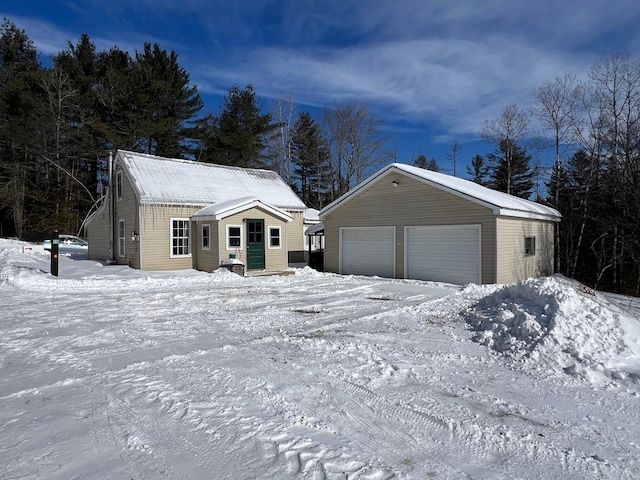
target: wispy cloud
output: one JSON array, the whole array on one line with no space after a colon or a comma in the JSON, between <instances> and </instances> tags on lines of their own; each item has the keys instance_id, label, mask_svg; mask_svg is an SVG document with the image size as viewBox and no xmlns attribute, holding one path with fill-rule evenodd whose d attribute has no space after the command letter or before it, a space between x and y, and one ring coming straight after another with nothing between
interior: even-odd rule
<instances>
[{"instance_id":1,"label":"wispy cloud","mask_svg":"<svg viewBox=\"0 0 640 480\"><path fill-rule=\"evenodd\" d=\"M179 52L182 64L203 93L217 97L226 93L231 85L253 84L261 97L292 99L302 105L324 107L340 101L364 101L389 121L402 123L403 127L429 125L442 136L476 135L485 119L496 118L505 106L514 102L525 108L532 100L531 91L545 81L570 71L581 77L604 54L625 50L634 55L640 55L640 2L629 0L606 2L599 0L541 0L534 2L451 0L367 0L325 0L321 1L271 0L240 2L225 0L140 0L134 3L127 0L88 0L81 5L67 2L75 22L61 25L38 14L9 17L26 30L44 55L53 55L66 47L67 39L75 42L81 33L88 33L100 51L116 46L131 53L141 49L146 40Z\"/></svg>"},{"instance_id":2,"label":"wispy cloud","mask_svg":"<svg viewBox=\"0 0 640 480\"><path fill-rule=\"evenodd\" d=\"M493 37L481 42L465 40L424 40L396 41L338 49L316 49L303 52L289 49L272 48L252 50L241 62L232 65L210 67L199 73L210 84L224 85L252 83L262 95L274 97L291 96L303 104L328 106L338 101L363 101L376 106L393 119L407 119L415 121L426 118L458 130L462 133L478 128L478 117L491 118L509 103L529 102L534 87L568 69L583 69L584 65L575 59L557 54L552 55L528 45L521 44L518 40Z\"/></svg>"}]
</instances>

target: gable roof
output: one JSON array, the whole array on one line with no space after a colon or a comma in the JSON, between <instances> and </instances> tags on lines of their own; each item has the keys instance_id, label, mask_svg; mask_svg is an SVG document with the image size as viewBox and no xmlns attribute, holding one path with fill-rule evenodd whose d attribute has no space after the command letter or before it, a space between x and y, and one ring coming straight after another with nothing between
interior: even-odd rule
<instances>
[{"instance_id":1,"label":"gable roof","mask_svg":"<svg viewBox=\"0 0 640 480\"><path fill-rule=\"evenodd\" d=\"M192 218L199 221L210 220L221 220L230 216L255 207L260 208L268 212L275 217L287 222L292 221L293 217L285 212L277 208L267 204L254 197L246 197L242 198L214 204L206 207L193 214Z\"/></svg>"},{"instance_id":2,"label":"gable roof","mask_svg":"<svg viewBox=\"0 0 640 480\"><path fill-rule=\"evenodd\" d=\"M379 181L386 176L392 173L398 173L439 189L492 209L495 215L519 217L545 220L560 221L561 215L558 211L550 207L488 188L467 180L405 164L394 163L387 166L368 178L359 185L321 210L320 215L321 219L356 195L360 193Z\"/></svg>"},{"instance_id":3,"label":"gable roof","mask_svg":"<svg viewBox=\"0 0 640 480\"><path fill-rule=\"evenodd\" d=\"M204 163L188 160L167 158L127 151L118 150L115 161L122 164L141 203L148 204L205 206L245 198L249 195L278 208L290 211L304 211L307 207L275 171L260 169L250 169Z\"/></svg>"}]
</instances>

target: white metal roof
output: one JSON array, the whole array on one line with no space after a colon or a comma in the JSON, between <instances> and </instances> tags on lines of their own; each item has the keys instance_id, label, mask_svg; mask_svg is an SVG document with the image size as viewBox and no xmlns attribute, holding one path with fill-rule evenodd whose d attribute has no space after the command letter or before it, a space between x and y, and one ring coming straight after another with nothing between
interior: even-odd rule
<instances>
[{"instance_id":1,"label":"white metal roof","mask_svg":"<svg viewBox=\"0 0 640 480\"><path fill-rule=\"evenodd\" d=\"M320 215L321 219L353 196L359 193L392 172L399 173L427 184L491 208L496 215L513 216L518 217L560 221L561 216L558 211L550 207L488 188L467 180L409 165L397 163L393 163L385 167L367 179L359 185L321 210Z\"/></svg>"},{"instance_id":2,"label":"white metal roof","mask_svg":"<svg viewBox=\"0 0 640 480\"><path fill-rule=\"evenodd\" d=\"M309 208L305 211L304 218L304 222L307 223L316 223L320 221L319 216L319 210L311 208Z\"/></svg>"},{"instance_id":3,"label":"white metal roof","mask_svg":"<svg viewBox=\"0 0 640 480\"><path fill-rule=\"evenodd\" d=\"M293 217L285 212L277 208L267 204L254 197L245 197L240 199L231 200L210 205L196 212L192 217L196 220L221 220L235 214L255 207L260 208L268 212L277 218L287 222L292 221Z\"/></svg>"},{"instance_id":4,"label":"white metal roof","mask_svg":"<svg viewBox=\"0 0 640 480\"><path fill-rule=\"evenodd\" d=\"M249 169L211 164L180 159L172 159L126 151L118 151L116 161L123 165L142 204L186 205L203 206L245 198L249 195L258 199L262 202L287 211L304 211L307 207L275 171L260 169Z\"/></svg>"},{"instance_id":5,"label":"white metal roof","mask_svg":"<svg viewBox=\"0 0 640 480\"><path fill-rule=\"evenodd\" d=\"M305 230L305 235L311 236L312 235L319 235L324 233L324 223L321 222L311 226Z\"/></svg>"}]
</instances>

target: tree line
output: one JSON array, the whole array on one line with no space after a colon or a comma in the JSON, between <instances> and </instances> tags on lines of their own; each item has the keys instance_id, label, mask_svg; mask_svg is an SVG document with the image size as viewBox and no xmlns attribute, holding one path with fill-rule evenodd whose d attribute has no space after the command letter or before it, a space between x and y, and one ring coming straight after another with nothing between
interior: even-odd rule
<instances>
[{"instance_id":1,"label":"tree line","mask_svg":"<svg viewBox=\"0 0 640 480\"><path fill-rule=\"evenodd\" d=\"M95 209L106 186L106 160L108 152L122 149L168 157L235 166L274 169L296 190L309 207L321 208L360 182L369 168L380 165L390 158L380 127L383 121L363 103L342 103L326 108L321 126L308 112L300 112L292 119L294 106L277 105L280 111L266 112L252 85L231 87L217 113L205 113L202 97L187 71L180 66L177 53L146 42L133 56L115 46L107 51L99 51L86 33L51 59L51 66L44 66L26 32L6 18L0 29L0 197L1 235L28 236L29 232L79 232L87 215ZM289 117L282 117L282 108L288 108Z\"/></svg>"},{"instance_id":2,"label":"tree line","mask_svg":"<svg viewBox=\"0 0 640 480\"><path fill-rule=\"evenodd\" d=\"M361 182L372 170L395 159L382 130L383 120L362 103L347 102L326 106L319 118L298 109L292 101L279 100L267 110L251 85L231 87L217 112L203 112L204 103L188 72L180 66L177 53L148 42L132 55L116 47L100 52L86 34L43 65L27 33L5 18L0 33L0 235L26 238L29 232L65 231L79 233L88 214L96 208L107 184L106 163L108 152L120 149L226 165L275 169L309 207L320 209ZM484 121L482 137L495 148L491 153L472 155L466 168L467 177L485 186L553 206L563 215L556 237L556 271L594 286L621 292L640 293L640 242L637 230L640 218L640 62L624 53L601 58L582 82L569 72L534 89L531 109L509 104L496 119ZM461 158L462 145L455 141L447 157L453 162L453 175ZM431 170L440 170L437 160L421 155L412 163ZM549 169L535 163L542 153L553 151L553 164Z\"/></svg>"},{"instance_id":3,"label":"tree line","mask_svg":"<svg viewBox=\"0 0 640 480\"><path fill-rule=\"evenodd\" d=\"M510 104L497 119L485 122L482 131L483 138L497 148L487 156L475 155L467 169L470 177L475 181L495 189L552 206L562 214L562 220L556 231L555 271L593 286L622 293L640 294L640 61L626 54L619 53L603 57L590 70L585 80L578 80L571 71L546 82L534 89L532 107L526 110ZM548 172L538 164L532 166L531 159L541 151L553 152L553 162Z\"/></svg>"}]
</instances>

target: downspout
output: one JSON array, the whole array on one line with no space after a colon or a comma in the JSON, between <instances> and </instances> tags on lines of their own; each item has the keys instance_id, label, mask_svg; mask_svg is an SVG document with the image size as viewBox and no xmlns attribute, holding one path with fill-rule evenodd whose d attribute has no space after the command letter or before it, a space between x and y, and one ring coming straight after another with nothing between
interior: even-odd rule
<instances>
[{"instance_id":1,"label":"downspout","mask_svg":"<svg viewBox=\"0 0 640 480\"><path fill-rule=\"evenodd\" d=\"M114 253L114 228L116 211L115 213L114 177L113 158L113 154L110 150L109 154L108 169L108 176L109 180L108 185L109 207L109 259L107 260L107 264L117 264Z\"/></svg>"}]
</instances>

